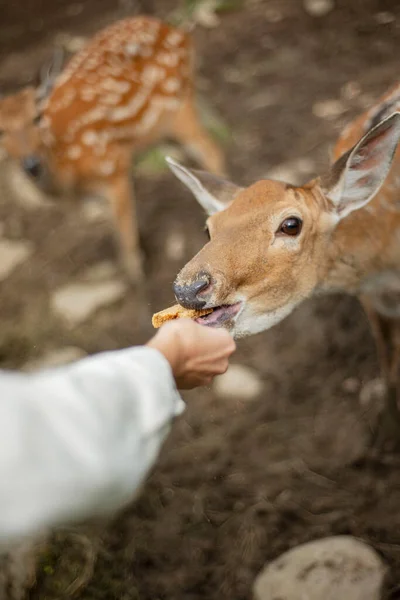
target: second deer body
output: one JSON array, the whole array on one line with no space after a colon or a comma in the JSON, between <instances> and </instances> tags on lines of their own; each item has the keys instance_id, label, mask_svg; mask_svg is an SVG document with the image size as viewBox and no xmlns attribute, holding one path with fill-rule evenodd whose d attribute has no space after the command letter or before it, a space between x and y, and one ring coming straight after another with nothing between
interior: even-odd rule
<instances>
[{"instance_id":1,"label":"second deer body","mask_svg":"<svg viewBox=\"0 0 400 600\"><path fill-rule=\"evenodd\" d=\"M387 408L381 430L386 434L390 430L400 442L400 418L398 406L400 355L400 150L396 150L400 135L400 86L396 86L369 111L348 127L339 140L335 150L336 161L327 174L299 187L275 181L259 181L247 188L241 188L204 172L192 171L170 160L170 165L175 173L191 190L210 216L207 222L210 240L179 274L174 286L176 298L184 306L194 308L215 308L211 314L200 320L205 325L227 327L235 337L246 336L270 328L284 318L305 299L314 295L341 291L358 296L367 311L376 340L383 370L387 383Z\"/></svg>"},{"instance_id":2,"label":"second deer body","mask_svg":"<svg viewBox=\"0 0 400 600\"><path fill-rule=\"evenodd\" d=\"M49 96L38 106L37 91L32 88L25 89L18 95L4 99L0 104L0 128L3 132L2 144L9 155L20 160L24 169L45 192L82 195L93 194L106 197L112 206L119 235L122 262L130 276L135 279L141 275L141 266L137 226L130 175L132 154L168 136L180 142L206 168L216 173L224 171L224 161L221 152L200 123L195 106L194 97L193 51L190 38L186 33L150 17L136 17L117 22L98 33L85 47L72 58L55 82Z\"/></svg>"}]
</instances>

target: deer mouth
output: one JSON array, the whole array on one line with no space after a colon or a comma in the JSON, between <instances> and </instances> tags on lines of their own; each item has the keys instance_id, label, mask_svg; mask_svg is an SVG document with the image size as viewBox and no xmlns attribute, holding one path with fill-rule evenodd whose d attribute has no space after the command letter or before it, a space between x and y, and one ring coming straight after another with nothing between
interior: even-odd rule
<instances>
[{"instance_id":1,"label":"deer mouth","mask_svg":"<svg viewBox=\"0 0 400 600\"><path fill-rule=\"evenodd\" d=\"M233 320L238 313L242 305L242 301L234 304L228 305L223 305L217 306L212 308L212 312L196 319L195 320L197 323L211 327L218 327L227 322Z\"/></svg>"}]
</instances>

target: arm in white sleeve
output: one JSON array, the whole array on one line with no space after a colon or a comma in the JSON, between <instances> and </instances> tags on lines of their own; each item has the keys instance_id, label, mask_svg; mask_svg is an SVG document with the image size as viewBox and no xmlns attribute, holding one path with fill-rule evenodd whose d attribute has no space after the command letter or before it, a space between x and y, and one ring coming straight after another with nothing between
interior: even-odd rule
<instances>
[{"instance_id":1,"label":"arm in white sleeve","mask_svg":"<svg viewBox=\"0 0 400 600\"><path fill-rule=\"evenodd\" d=\"M0 543L7 543L32 534L41 529L107 513L119 508L131 499L157 458L160 447L168 433L171 420L183 410L183 403L176 389L169 363L158 351L144 347L95 355L68 366L31 375L0 372Z\"/></svg>"}]
</instances>

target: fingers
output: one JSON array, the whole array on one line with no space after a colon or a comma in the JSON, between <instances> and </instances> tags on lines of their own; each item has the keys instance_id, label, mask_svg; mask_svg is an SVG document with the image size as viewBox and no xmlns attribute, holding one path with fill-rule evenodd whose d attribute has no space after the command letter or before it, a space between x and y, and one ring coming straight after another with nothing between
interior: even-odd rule
<instances>
[{"instance_id":1,"label":"fingers","mask_svg":"<svg viewBox=\"0 0 400 600\"><path fill-rule=\"evenodd\" d=\"M161 328L156 336L147 344L160 350L169 361L177 384L182 389L189 389L202 385L209 385L215 376L225 373L229 365L229 359L237 347L230 334L225 329L213 329L202 326L188 319L180 319L180 320L168 323Z\"/></svg>"}]
</instances>

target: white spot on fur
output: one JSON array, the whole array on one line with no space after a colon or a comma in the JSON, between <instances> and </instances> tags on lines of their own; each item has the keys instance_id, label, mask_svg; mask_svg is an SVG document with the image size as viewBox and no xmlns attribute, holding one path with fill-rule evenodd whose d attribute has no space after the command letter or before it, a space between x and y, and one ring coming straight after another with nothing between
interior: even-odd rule
<instances>
[{"instance_id":1,"label":"white spot on fur","mask_svg":"<svg viewBox=\"0 0 400 600\"><path fill-rule=\"evenodd\" d=\"M152 44L155 42L156 38L156 32L148 31L141 31L139 32L138 32L136 37L140 44L141 43L148 44Z\"/></svg>"},{"instance_id":2,"label":"white spot on fur","mask_svg":"<svg viewBox=\"0 0 400 600\"><path fill-rule=\"evenodd\" d=\"M106 109L103 107L99 106L95 106L92 110L90 110L84 114L81 118L80 123L82 125L84 125L96 122L105 118L106 114Z\"/></svg>"},{"instance_id":3,"label":"white spot on fur","mask_svg":"<svg viewBox=\"0 0 400 600\"><path fill-rule=\"evenodd\" d=\"M82 154L82 150L79 146L75 145L73 145L69 147L67 151L67 157L72 160L76 160L80 158Z\"/></svg>"},{"instance_id":4,"label":"white spot on fur","mask_svg":"<svg viewBox=\"0 0 400 600\"><path fill-rule=\"evenodd\" d=\"M165 110L170 111L174 111L180 106L181 102L180 98L157 95L156 95L151 98L152 105Z\"/></svg>"},{"instance_id":5,"label":"white spot on fur","mask_svg":"<svg viewBox=\"0 0 400 600\"><path fill-rule=\"evenodd\" d=\"M138 135L142 135L148 132L156 123L160 116L160 108L153 105L152 104L142 117L140 121L136 126L135 130Z\"/></svg>"},{"instance_id":6,"label":"white spot on fur","mask_svg":"<svg viewBox=\"0 0 400 600\"><path fill-rule=\"evenodd\" d=\"M163 82L163 87L166 92L170 93L174 93L180 88L181 82L176 78L170 77Z\"/></svg>"},{"instance_id":7,"label":"white spot on fur","mask_svg":"<svg viewBox=\"0 0 400 600\"><path fill-rule=\"evenodd\" d=\"M162 52L157 55L156 59L158 63L164 66L169 67L176 67L179 61L179 56L177 53L167 52Z\"/></svg>"},{"instance_id":8,"label":"white spot on fur","mask_svg":"<svg viewBox=\"0 0 400 600\"><path fill-rule=\"evenodd\" d=\"M68 107L72 103L76 96L76 90L71 87L66 90L61 98L56 101L49 103L48 107L48 111L53 114Z\"/></svg>"},{"instance_id":9,"label":"white spot on fur","mask_svg":"<svg viewBox=\"0 0 400 600\"><path fill-rule=\"evenodd\" d=\"M86 145L87 146L93 146L99 142L99 137L97 132L93 130L89 129L82 134L82 143Z\"/></svg>"},{"instance_id":10,"label":"white spot on fur","mask_svg":"<svg viewBox=\"0 0 400 600\"><path fill-rule=\"evenodd\" d=\"M115 106L120 104L121 102L121 96L118 94L109 93L109 94L102 95L100 98L102 103L109 106Z\"/></svg>"},{"instance_id":11,"label":"white spot on fur","mask_svg":"<svg viewBox=\"0 0 400 600\"><path fill-rule=\"evenodd\" d=\"M165 70L162 68L154 64L145 66L142 72L142 81L143 85L150 87L154 86L165 77Z\"/></svg>"},{"instance_id":12,"label":"white spot on fur","mask_svg":"<svg viewBox=\"0 0 400 600\"><path fill-rule=\"evenodd\" d=\"M105 90L111 92L118 94L123 94L127 92L131 89L131 84L127 81L122 81L109 77L102 81L100 87Z\"/></svg>"},{"instance_id":13,"label":"white spot on fur","mask_svg":"<svg viewBox=\"0 0 400 600\"><path fill-rule=\"evenodd\" d=\"M89 102L87 103L93 102L97 95L97 93L95 89L91 87L86 86L81 89L80 94L80 98L85 102Z\"/></svg>"},{"instance_id":14,"label":"white spot on fur","mask_svg":"<svg viewBox=\"0 0 400 600\"><path fill-rule=\"evenodd\" d=\"M139 55L141 53L140 51L141 49L140 44L136 43L128 43L125 47L125 52L127 55L131 57Z\"/></svg>"},{"instance_id":15,"label":"white spot on fur","mask_svg":"<svg viewBox=\"0 0 400 600\"><path fill-rule=\"evenodd\" d=\"M84 68L85 66L86 71L93 71L98 68L101 63L100 61L100 57L96 56L91 56L85 63Z\"/></svg>"},{"instance_id":16,"label":"white spot on fur","mask_svg":"<svg viewBox=\"0 0 400 600\"><path fill-rule=\"evenodd\" d=\"M114 122L122 121L134 117L138 113L141 108L145 105L148 100L151 90L144 88L142 88L125 106L119 107L113 110L110 116L110 120Z\"/></svg>"},{"instance_id":17,"label":"white spot on fur","mask_svg":"<svg viewBox=\"0 0 400 600\"><path fill-rule=\"evenodd\" d=\"M178 31L175 30L170 32L165 39L165 43L170 46L175 46L179 45L182 41L184 37L184 35L182 32Z\"/></svg>"}]
</instances>

